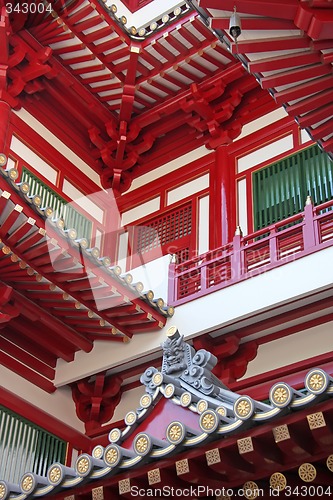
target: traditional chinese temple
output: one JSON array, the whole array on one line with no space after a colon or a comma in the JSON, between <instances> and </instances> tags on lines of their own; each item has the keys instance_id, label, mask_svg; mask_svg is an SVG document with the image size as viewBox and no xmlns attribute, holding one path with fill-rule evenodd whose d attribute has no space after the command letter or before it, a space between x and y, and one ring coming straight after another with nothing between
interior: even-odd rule
<instances>
[{"instance_id":1,"label":"traditional chinese temple","mask_svg":"<svg viewBox=\"0 0 333 500\"><path fill-rule=\"evenodd\" d=\"M58 500L99 500L163 497L229 499L237 495L249 499L279 496L314 498L333 495L333 54L333 3L329 0L84 0L9 0L0 2L0 499L22 500L49 497Z\"/></svg>"}]
</instances>

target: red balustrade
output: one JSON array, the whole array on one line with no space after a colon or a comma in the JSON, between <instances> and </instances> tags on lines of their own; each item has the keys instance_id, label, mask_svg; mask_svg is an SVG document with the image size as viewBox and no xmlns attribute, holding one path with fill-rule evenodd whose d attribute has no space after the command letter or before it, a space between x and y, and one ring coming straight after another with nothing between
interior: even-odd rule
<instances>
[{"instance_id":1,"label":"red balustrade","mask_svg":"<svg viewBox=\"0 0 333 500\"><path fill-rule=\"evenodd\" d=\"M290 262L326 247L333 245L333 200L314 207L309 199L303 211L288 218L243 237L240 231L236 232L233 242L179 264L171 263L169 271L169 304L179 305L200 297Z\"/></svg>"}]
</instances>

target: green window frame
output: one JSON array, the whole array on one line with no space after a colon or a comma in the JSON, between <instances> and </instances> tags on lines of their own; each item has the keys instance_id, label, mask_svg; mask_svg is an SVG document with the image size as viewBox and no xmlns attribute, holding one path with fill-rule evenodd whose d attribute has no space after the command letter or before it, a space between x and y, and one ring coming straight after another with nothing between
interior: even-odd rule
<instances>
[{"instance_id":1,"label":"green window frame","mask_svg":"<svg viewBox=\"0 0 333 500\"><path fill-rule=\"evenodd\" d=\"M78 238L87 238L90 242L92 235L92 221L90 220L77 210L67 200L62 197L35 175L25 167L22 167L21 181L28 183L30 187L29 194L32 195L40 195L42 202L42 207L48 207L52 208L57 218L61 218L64 220L66 229L74 228L77 232Z\"/></svg>"},{"instance_id":2,"label":"green window frame","mask_svg":"<svg viewBox=\"0 0 333 500\"><path fill-rule=\"evenodd\" d=\"M57 462L65 464L67 447L67 443L54 435L48 432L8 409L0 405L0 478L9 482L18 483L22 475L27 471L46 476L48 468L52 463Z\"/></svg>"},{"instance_id":3,"label":"green window frame","mask_svg":"<svg viewBox=\"0 0 333 500\"><path fill-rule=\"evenodd\" d=\"M333 163L325 152L321 151L316 144L297 153L252 173L253 191L253 198L254 230L258 230L285 219L288 217L303 211L307 196L311 196L314 206L333 198Z\"/></svg>"}]
</instances>

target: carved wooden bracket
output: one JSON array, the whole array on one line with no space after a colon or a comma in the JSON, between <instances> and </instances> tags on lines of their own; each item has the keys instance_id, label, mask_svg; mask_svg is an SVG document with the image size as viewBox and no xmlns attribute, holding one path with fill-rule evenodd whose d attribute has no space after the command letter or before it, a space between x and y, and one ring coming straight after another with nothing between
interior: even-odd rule
<instances>
[{"instance_id":1,"label":"carved wooden bracket","mask_svg":"<svg viewBox=\"0 0 333 500\"><path fill-rule=\"evenodd\" d=\"M72 394L75 405L78 418L85 423L86 433L92 430L98 428L103 424L109 421L112 417L116 407L119 403L122 392L121 388L122 378L118 375L106 377L105 373L97 374L93 381L86 379L79 381L72 385Z\"/></svg>"}]
</instances>

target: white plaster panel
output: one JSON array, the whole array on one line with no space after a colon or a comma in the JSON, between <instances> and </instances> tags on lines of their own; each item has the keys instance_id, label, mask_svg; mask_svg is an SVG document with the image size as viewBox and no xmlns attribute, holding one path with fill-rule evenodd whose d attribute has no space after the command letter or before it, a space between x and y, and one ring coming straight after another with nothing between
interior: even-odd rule
<instances>
[{"instance_id":1,"label":"white plaster panel","mask_svg":"<svg viewBox=\"0 0 333 500\"><path fill-rule=\"evenodd\" d=\"M238 181L237 185L238 197L238 224L241 228L243 235L247 235L248 233L247 207L247 204L246 179L241 179L243 180Z\"/></svg>"},{"instance_id":2,"label":"white plaster panel","mask_svg":"<svg viewBox=\"0 0 333 500\"><path fill-rule=\"evenodd\" d=\"M198 234L198 255L203 254L209 250L209 196L206 196L199 199L199 213Z\"/></svg>"},{"instance_id":3,"label":"white plaster panel","mask_svg":"<svg viewBox=\"0 0 333 500\"><path fill-rule=\"evenodd\" d=\"M89 214L101 223L103 223L104 211L95 203L90 199L94 196L85 195L75 187L66 179L64 179L62 190L68 196L78 205L82 208Z\"/></svg>"},{"instance_id":4,"label":"white plaster panel","mask_svg":"<svg viewBox=\"0 0 333 500\"><path fill-rule=\"evenodd\" d=\"M165 302L167 301L168 291L168 273L171 256L169 255L160 256L160 257L131 270L130 273L133 277L133 282L142 282L145 290L153 290L155 298L163 298Z\"/></svg>"},{"instance_id":5,"label":"white plaster panel","mask_svg":"<svg viewBox=\"0 0 333 500\"><path fill-rule=\"evenodd\" d=\"M75 411L75 406L72 397L71 389L68 387L59 388L56 392L49 394L5 367L0 365L0 375L1 385L7 390L31 404L60 420L65 424L75 429L80 432L85 433L84 424L77 418Z\"/></svg>"},{"instance_id":6,"label":"white plaster panel","mask_svg":"<svg viewBox=\"0 0 333 500\"><path fill-rule=\"evenodd\" d=\"M126 414L130 411L135 411L140 405L140 399L145 393L144 386L140 385L140 386L129 391L125 391L122 395L120 403L116 407L114 414L111 420L107 423L102 425L108 425L112 422L115 422L123 420Z\"/></svg>"},{"instance_id":7,"label":"white plaster panel","mask_svg":"<svg viewBox=\"0 0 333 500\"><path fill-rule=\"evenodd\" d=\"M130 192L151 182L165 175L169 174L182 167L196 160L213 153L204 146L202 146L194 150L171 161L166 163L162 166L154 170L135 179L134 180L128 192Z\"/></svg>"},{"instance_id":8,"label":"white plaster panel","mask_svg":"<svg viewBox=\"0 0 333 500\"><path fill-rule=\"evenodd\" d=\"M185 338L191 338L224 326L233 322L243 320L257 313L285 304L297 298L301 298L331 286L333 279L333 247L330 247L232 286L177 307L173 316L162 330L152 333L144 333L134 336L128 344L118 343L113 344L104 341L94 342L94 347L90 353L78 352L73 362L67 364L62 360L58 360L56 375L56 385L62 385L95 373L135 359L145 354L154 353L160 350L160 345L165 339L167 329L172 325L176 325Z\"/></svg>"},{"instance_id":9,"label":"white plaster panel","mask_svg":"<svg viewBox=\"0 0 333 500\"><path fill-rule=\"evenodd\" d=\"M200 191L209 187L209 173L202 176L189 182L185 183L178 187L169 191L167 195L167 205L170 205L179 201Z\"/></svg>"},{"instance_id":10,"label":"white plaster panel","mask_svg":"<svg viewBox=\"0 0 333 500\"><path fill-rule=\"evenodd\" d=\"M307 142L312 141L312 140L309 134L305 129L301 129L301 142L302 144L307 143Z\"/></svg>"},{"instance_id":11,"label":"white plaster panel","mask_svg":"<svg viewBox=\"0 0 333 500\"><path fill-rule=\"evenodd\" d=\"M259 346L257 356L253 361L249 363L247 371L242 379L244 379L273 370L310 358L332 351L332 339L333 321L325 324L314 327Z\"/></svg>"},{"instance_id":12,"label":"white plaster panel","mask_svg":"<svg viewBox=\"0 0 333 500\"><path fill-rule=\"evenodd\" d=\"M122 214L122 225L125 226L135 221L153 213L160 209L160 198L159 196L134 208L127 211Z\"/></svg>"},{"instance_id":13,"label":"white plaster panel","mask_svg":"<svg viewBox=\"0 0 333 500\"><path fill-rule=\"evenodd\" d=\"M243 126L241 134L236 138L234 142L239 140L268 126L269 125L274 123L288 116L287 112L282 107L269 113L259 118L248 123Z\"/></svg>"},{"instance_id":14,"label":"white plaster panel","mask_svg":"<svg viewBox=\"0 0 333 500\"><path fill-rule=\"evenodd\" d=\"M36 171L40 173L53 184L55 185L57 180L57 171L53 168L41 158L33 151L15 136L12 136L10 147L13 152L17 154L25 161L31 165Z\"/></svg>"},{"instance_id":15,"label":"white plaster panel","mask_svg":"<svg viewBox=\"0 0 333 500\"><path fill-rule=\"evenodd\" d=\"M252 152L238 159L238 172L240 173L248 169L274 157L293 148L293 137L291 134L271 143Z\"/></svg>"},{"instance_id":16,"label":"white plaster panel","mask_svg":"<svg viewBox=\"0 0 333 500\"><path fill-rule=\"evenodd\" d=\"M18 111L13 111L18 117L28 125L45 140L63 155L69 161L73 164L73 169L78 170L78 172L82 172L98 186L102 188L99 175L86 163L77 155L53 134L44 126L29 113L23 108Z\"/></svg>"},{"instance_id":17,"label":"white plaster panel","mask_svg":"<svg viewBox=\"0 0 333 500\"><path fill-rule=\"evenodd\" d=\"M128 240L129 236L127 231L124 233L120 234L118 244L118 264L124 271L126 268L126 262L128 251Z\"/></svg>"}]
</instances>

